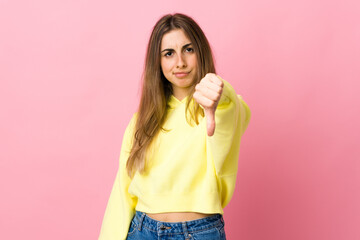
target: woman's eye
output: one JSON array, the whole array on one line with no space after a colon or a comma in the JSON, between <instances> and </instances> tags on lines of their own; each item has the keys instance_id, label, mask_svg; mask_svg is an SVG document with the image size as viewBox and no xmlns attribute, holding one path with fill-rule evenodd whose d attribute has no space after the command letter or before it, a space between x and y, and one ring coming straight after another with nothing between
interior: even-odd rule
<instances>
[{"instance_id":1,"label":"woman's eye","mask_svg":"<svg viewBox=\"0 0 360 240\"><path fill-rule=\"evenodd\" d=\"M186 51L189 52L193 52L194 51L193 48L187 48Z\"/></svg>"},{"instance_id":2,"label":"woman's eye","mask_svg":"<svg viewBox=\"0 0 360 240\"><path fill-rule=\"evenodd\" d=\"M163 55L165 56L171 56L172 54L172 52L168 52Z\"/></svg>"}]
</instances>

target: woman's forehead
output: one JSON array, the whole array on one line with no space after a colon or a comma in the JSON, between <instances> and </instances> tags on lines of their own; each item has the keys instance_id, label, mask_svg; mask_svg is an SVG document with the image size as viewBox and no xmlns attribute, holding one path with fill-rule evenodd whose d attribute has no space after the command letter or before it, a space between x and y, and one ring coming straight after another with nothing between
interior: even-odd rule
<instances>
[{"instance_id":1,"label":"woman's forehead","mask_svg":"<svg viewBox=\"0 0 360 240\"><path fill-rule=\"evenodd\" d=\"M190 39L186 36L185 32L181 29L174 29L164 35L161 42L161 50L169 48L173 49L177 49L181 48L185 45L191 43Z\"/></svg>"}]
</instances>

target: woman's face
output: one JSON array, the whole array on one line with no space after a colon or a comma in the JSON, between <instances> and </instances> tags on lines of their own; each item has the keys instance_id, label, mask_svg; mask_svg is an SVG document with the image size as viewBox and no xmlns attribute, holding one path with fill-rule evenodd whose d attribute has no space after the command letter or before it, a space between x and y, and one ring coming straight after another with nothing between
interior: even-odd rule
<instances>
[{"instance_id":1,"label":"woman's face","mask_svg":"<svg viewBox=\"0 0 360 240\"><path fill-rule=\"evenodd\" d=\"M191 42L182 29L176 29L164 34L162 39L161 46L161 57L161 68L164 75L169 82L171 82L173 90L173 94L177 99L181 100L188 95L190 88L194 83L197 71L197 57Z\"/></svg>"}]
</instances>

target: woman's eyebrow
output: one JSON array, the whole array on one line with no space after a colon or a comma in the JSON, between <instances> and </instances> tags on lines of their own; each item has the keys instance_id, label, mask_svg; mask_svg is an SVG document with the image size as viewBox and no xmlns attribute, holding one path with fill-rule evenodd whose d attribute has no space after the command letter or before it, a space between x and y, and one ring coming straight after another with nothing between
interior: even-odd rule
<instances>
[{"instance_id":1,"label":"woman's eyebrow","mask_svg":"<svg viewBox=\"0 0 360 240\"><path fill-rule=\"evenodd\" d=\"M182 48L183 49L187 48L189 46L193 44L191 43L187 43L189 44L185 44ZM168 48L163 50L162 49L161 53L165 51L172 51L175 49Z\"/></svg>"}]
</instances>

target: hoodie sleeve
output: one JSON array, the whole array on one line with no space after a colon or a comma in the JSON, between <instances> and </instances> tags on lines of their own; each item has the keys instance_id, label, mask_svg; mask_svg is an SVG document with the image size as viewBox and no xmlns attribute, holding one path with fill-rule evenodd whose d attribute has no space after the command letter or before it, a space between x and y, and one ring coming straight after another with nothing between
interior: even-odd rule
<instances>
[{"instance_id":1,"label":"hoodie sleeve","mask_svg":"<svg viewBox=\"0 0 360 240\"><path fill-rule=\"evenodd\" d=\"M119 166L105 212L103 219L99 237L98 240L125 240L127 237L128 230L133 217L135 214L135 209L137 201L136 197L128 193L128 190L131 180L127 174L126 169L126 163L131 149L134 125L135 124L134 115L128 125L126 129L123 137L119 160Z\"/></svg>"},{"instance_id":2,"label":"hoodie sleeve","mask_svg":"<svg viewBox=\"0 0 360 240\"><path fill-rule=\"evenodd\" d=\"M236 94L236 93L232 86L226 81L218 76L223 81L224 85L222 94L215 112L215 131L212 137L207 136L207 153L213 160L216 172L218 177L236 174L237 172L240 143L241 138L248 125L251 115L250 109L241 96Z\"/></svg>"}]
</instances>

